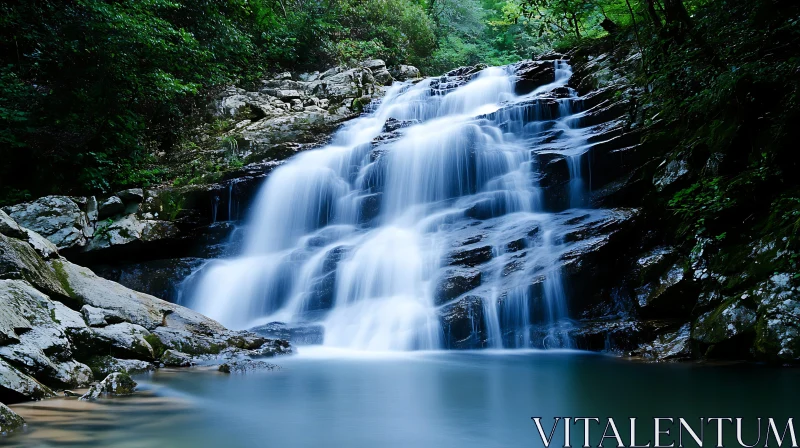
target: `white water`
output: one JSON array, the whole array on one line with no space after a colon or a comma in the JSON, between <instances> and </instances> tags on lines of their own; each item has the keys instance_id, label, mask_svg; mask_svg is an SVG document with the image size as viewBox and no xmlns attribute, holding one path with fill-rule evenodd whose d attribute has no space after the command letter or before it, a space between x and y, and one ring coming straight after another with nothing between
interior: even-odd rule
<instances>
[{"instance_id":1,"label":"white water","mask_svg":"<svg viewBox=\"0 0 800 448\"><path fill-rule=\"evenodd\" d=\"M523 97L514 94L514 76L508 68L488 68L468 83L453 90L438 90L436 77L412 85L396 83L373 112L350 122L337 133L329 146L297 155L270 175L254 203L241 257L211 262L199 271L190 306L234 329L276 321L294 323L313 321L324 325L324 345L374 351L436 349L445 346L449 336L442 329L435 292L454 251L491 245L491 260L477 267L481 272L481 286L467 294L481 297L483 322L471 322L476 335L483 326L487 340L479 345L492 347L569 346L569 342L558 329L568 323L566 295L561 279L559 258L569 247L560 239L568 227L564 214L546 213L542 191L537 187L538 167L532 151L554 151L566 157L571 177L568 203L571 208L586 206L587 186L580 166L588 146L575 111L576 97L558 99L557 113L535 101L567 83L572 71L566 62L557 60L555 81ZM399 130L400 137L380 146L372 144L389 118L413 122ZM537 337L529 329L538 320L552 329ZM524 253L506 248L514 240L522 241ZM481 319L480 314L470 310L470 319ZM508 273L511 261L520 266Z\"/></svg>"}]
</instances>

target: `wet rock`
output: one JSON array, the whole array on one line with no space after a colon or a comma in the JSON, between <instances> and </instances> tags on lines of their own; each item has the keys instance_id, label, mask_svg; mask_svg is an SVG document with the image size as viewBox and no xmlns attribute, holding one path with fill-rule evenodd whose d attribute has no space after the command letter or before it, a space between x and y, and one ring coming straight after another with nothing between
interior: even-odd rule
<instances>
[{"instance_id":1,"label":"wet rock","mask_svg":"<svg viewBox=\"0 0 800 448\"><path fill-rule=\"evenodd\" d=\"M444 346L449 349L468 349L484 347L487 341L482 299L476 296L467 296L453 303L446 305L438 310L441 325L444 335Z\"/></svg>"},{"instance_id":2,"label":"wet rock","mask_svg":"<svg viewBox=\"0 0 800 448\"><path fill-rule=\"evenodd\" d=\"M109 374L103 381L92 386L87 393L80 397L80 400L87 401L93 401L101 398L105 396L123 396L133 394L138 384L127 374L120 372Z\"/></svg>"},{"instance_id":3,"label":"wet rock","mask_svg":"<svg viewBox=\"0 0 800 448\"><path fill-rule=\"evenodd\" d=\"M221 373L234 373L243 374L278 370L281 368L276 365L267 363L263 361L256 361L248 359L234 361L229 363L221 364L218 369Z\"/></svg>"},{"instance_id":4,"label":"wet rock","mask_svg":"<svg viewBox=\"0 0 800 448\"><path fill-rule=\"evenodd\" d=\"M691 326L687 323L682 326L676 331L659 336L653 341L640 346L636 353L647 359L660 361L683 360L690 359L692 356L690 341Z\"/></svg>"},{"instance_id":5,"label":"wet rock","mask_svg":"<svg viewBox=\"0 0 800 448\"><path fill-rule=\"evenodd\" d=\"M449 256L450 265L460 265L472 267L486 262L492 259L493 255L493 251L491 246L479 246L481 247L464 248L453 251Z\"/></svg>"},{"instance_id":6,"label":"wet rock","mask_svg":"<svg viewBox=\"0 0 800 448\"><path fill-rule=\"evenodd\" d=\"M697 319L694 325L691 338L705 345L712 345L721 343L750 332L754 331L757 316L755 311L747 308L737 300L733 299L734 300L724 304L717 309L704 314Z\"/></svg>"},{"instance_id":7,"label":"wet rock","mask_svg":"<svg viewBox=\"0 0 800 448\"><path fill-rule=\"evenodd\" d=\"M49 388L29 376L22 373L7 363L2 359L0 359L0 400L4 403L14 403L23 401L38 400L55 396L55 393Z\"/></svg>"},{"instance_id":8,"label":"wet rock","mask_svg":"<svg viewBox=\"0 0 800 448\"><path fill-rule=\"evenodd\" d=\"M389 69L389 71L393 77L399 81L404 81L419 78L421 74L418 68L410 65L398 65Z\"/></svg>"},{"instance_id":9,"label":"wet rock","mask_svg":"<svg viewBox=\"0 0 800 448\"><path fill-rule=\"evenodd\" d=\"M109 347L112 353L122 357L146 360L151 360L155 358L155 354L153 348L149 343L147 339L152 333L142 326L126 322L93 329L95 345Z\"/></svg>"},{"instance_id":10,"label":"wet rock","mask_svg":"<svg viewBox=\"0 0 800 448\"><path fill-rule=\"evenodd\" d=\"M544 188L568 184L570 180L570 174L568 162L562 154L543 152L536 154L538 163L538 170L540 174L538 182L541 187Z\"/></svg>"},{"instance_id":11,"label":"wet rock","mask_svg":"<svg viewBox=\"0 0 800 448\"><path fill-rule=\"evenodd\" d=\"M688 315L697 299L697 293L693 290L690 279L685 273L684 267L679 264L675 264L659 278L641 287L636 289L638 307L643 316L674 317Z\"/></svg>"},{"instance_id":12,"label":"wet rock","mask_svg":"<svg viewBox=\"0 0 800 448\"><path fill-rule=\"evenodd\" d=\"M391 85L394 79L390 73L387 69L384 61L379 59L373 59L371 60L367 60L361 63L361 66L366 68L370 70L376 82L382 85L386 86Z\"/></svg>"},{"instance_id":13,"label":"wet rock","mask_svg":"<svg viewBox=\"0 0 800 448\"><path fill-rule=\"evenodd\" d=\"M248 331L270 338L285 340L298 345L315 345L323 343L324 335L324 326L315 324L294 324L290 325L282 322L273 322L268 324L263 325L252 328Z\"/></svg>"},{"instance_id":14,"label":"wet rock","mask_svg":"<svg viewBox=\"0 0 800 448\"><path fill-rule=\"evenodd\" d=\"M382 131L386 133L397 131L397 130L411 126L419 122L415 120L400 120L389 117L384 124Z\"/></svg>"},{"instance_id":15,"label":"wet rock","mask_svg":"<svg viewBox=\"0 0 800 448\"><path fill-rule=\"evenodd\" d=\"M663 162L658 168L656 173L653 178L653 184L657 191L662 191L685 177L688 173L688 164L683 160L678 159L667 162Z\"/></svg>"},{"instance_id":16,"label":"wet rock","mask_svg":"<svg viewBox=\"0 0 800 448\"><path fill-rule=\"evenodd\" d=\"M32 202L24 203L2 208L8 215L22 227L32 230L46 238L60 249L84 246L87 241L87 236L91 231L87 216L73 200L65 196L45 196Z\"/></svg>"},{"instance_id":17,"label":"wet rock","mask_svg":"<svg viewBox=\"0 0 800 448\"><path fill-rule=\"evenodd\" d=\"M531 92L538 87L555 81L555 64L551 61L524 61L514 66L514 73L517 78L515 85L515 92L519 95L523 95Z\"/></svg>"},{"instance_id":18,"label":"wet rock","mask_svg":"<svg viewBox=\"0 0 800 448\"><path fill-rule=\"evenodd\" d=\"M194 364L192 357L184 353L179 352L174 350L166 350L162 356L161 361L165 366L170 367L188 367Z\"/></svg>"},{"instance_id":19,"label":"wet rock","mask_svg":"<svg viewBox=\"0 0 800 448\"><path fill-rule=\"evenodd\" d=\"M88 359L86 363L90 367L95 379L100 379L105 378L109 375L116 372L126 373L131 375L148 372L155 369L154 365L146 361L127 359L121 359L106 355L104 356L94 356Z\"/></svg>"},{"instance_id":20,"label":"wet rock","mask_svg":"<svg viewBox=\"0 0 800 448\"><path fill-rule=\"evenodd\" d=\"M447 269L444 273L436 288L434 295L434 299L436 306L441 305L479 286L481 282L481 271L477 269Z\"/></svg>"},{"instance_id":21,"label":"wet rock","mask_svg":"<svg viewBox=\"0 0 800 448\"><path fill-rule=\"evenodd\" d=\"M0 434L4 435L22 428L25 424L25 420L4 404L0 402Z\"/></svg>"},{"instance_id":22,"label":"wet rock","mask_svg":"<svg viewBox=\"0 0 800 448\"><path fill-rule=\"evenodd\" d=\"M757 355L761 358L773 361L795 361L800 360L800 296L796 287L792 286L790 273L780 272L771 276L769 280L759 283L753 291L754 298L757 302L758 320L756 326L756 333L755 348Z\"/></svg>"}]
</instances>

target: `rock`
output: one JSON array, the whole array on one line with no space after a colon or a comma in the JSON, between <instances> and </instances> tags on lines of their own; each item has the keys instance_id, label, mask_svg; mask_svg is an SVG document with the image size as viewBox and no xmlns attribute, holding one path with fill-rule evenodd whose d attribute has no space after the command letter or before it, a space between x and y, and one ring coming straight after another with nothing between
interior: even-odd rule
<instances>
[{"instance_id":1,"label":"rock","mask_svg":"<svg viewBox=\"0 0 800 448\"><path fill-rule=\"evenodd\" d=\"M127 322L123 322L93 329L93 336L92 345L101 349L110 350L113 356L117 356L125 358L131 358L143 360L151 360L156 358L153 347L149 344L148 339L151 335L150 331L139 325Z\"/></svg>"},{"instance_id":2,"label":"rock","mask_svg":"<svg viewBox=\"0 0 800 448\"><path fill-rule=\"evenodd\" d=\"M276 365L267 363L263 361L256 361L248 359L242 359L244 360L233 361L233 362L221 364L218 369L221 373L239 373L241 374L252 373L260 371L269 371L278 370L281 368Z\"/></svg>"},{"instance_id":3,"label":"rock","mask_svg":"<svg viewBox=\"0 0 800 448\"><path fill-rule=\"evenodd\" d=\"M290 72L284 72L277 74L274 79L281 80L291 80L292 78L292 76Z\"/></svg>"},{"instance_id":4,"label":"rock","mask_svg":"<svg viewBox=\"0 0 800 448\"><path fill-rule=\"evenodd\" d=\"M65 196L45 196L32 202L19 204L3 208L8 215L22 227L32 230L48 239L60 249L84 246L87 241L87 234L91 234L90 224L86 215L73 200Z\"/></svg>"},{"instance_id":5,"label":"rock","mask_svg":"<svg viewBox=\"0 0 800 448\"><path fill-rule=\"evenodd\" d=\"M104 396L119 396L132 395L138 385L127 373L117 372L109 375L102 381L92 386L87 393L80 397L80 400L87 401L91 401L96 400Z\"/></svg>"},{"instance_id":6,"label":"rock","mask_svg":"<svg viewBox=\"0 0 800 448\"><path fill-rule=\"evenodd\" d=\"M289 102L294 99L300 99L301 97L300 93L296 90L277 90L275 96L285 102Z\"/></svg>"},{"instance_id":7,"label":"rock","mask_svg":"<svg viewBox=\"0 0 800 448\"><path fill-rule=\"evenodd\" d=\"M720 344L741 335L754 331L757 316L756 312L743 306L738 300L734 299L714 310L707 312L698 318L693 326L692 339L706 345Z\"/></svg>"},{"instance_id":8,"label":"rock","mask_svg":"<svg viewBox=\"0 0 800 448\"><path fill-rule=\"evenodd\" d=\"M166 221L154 220L141 220L134 214L129 214L107 224L101 224L97 229L94 236L86 249L87 251L105 249L115 246L125 245L137 241L148 242L175 237L178 233L178 229L174 223Z\"/></svg>"},{"instance_id":9,"label":"rock","mask_svg":"<svg viewBox=\"0 0 800 448\"><path fill-rule=\"evenodd\" d=\"M125 206L123 202L118 196L112 196L101 202L98 209L99 211L98 218L102 220L125 212Z\"/></svg>"},{"instance_id":10,"label":"rock","mask_svg":"<svg viewBox=\"0 0 800 448\"><path fill-rule=\"evenodd\" d=\"M17 224L11 217L7 215L4 211L0 210L0 233L9 237L20 239L27 239L27 234L24 229Z\"/></svg>"},{"instance_id":11,"label":"rock","mask_svg":"<svg viewBox=\"0 0 800 448\"><path fill-rule=\"evenodd\" d=\"M4 404L0 402L0 434L4 435L22 428L25 424L25 420L9 408Z\"/></svg>"},{"instance_id":12,"label":"rock","mask_svg":"<svg viewBox=\"0 0 800 448\"><path fill-rule=\"evenodd\" d=\"M6 237L0 233L0 279L18 279L27 281L45 293L69 297L69 293L64 289L54 270L50 269L47 264L28 243L15 239ZM57 261L53 259L52 263Z\"/></svg>"},{"instance_id":13,"label":"rock","mask_svg":"<svg viewBox=\"0 0 800 448\"><path fill-rule=\"evenodd\" d=\"M324 339L324 327L321 325L307 324L309 325L290 325L280 322L274 322L267 324L252 328L248 331L270 338L285 340L297 345L313 345L322 344Z\"/></svg>"},{"instance_id":14,"label":"rock","mask_svg":"<svg viewBox=\"0 0 800 448\"><path fill-rule=\"evenodd\" d=\"M20 372L0 358L0 400L4 403L14 403L23 401L38 400L55 396L55 394L51 389L32 378Z\"/></svg>"},{"instance_id":15,"label":"rock","mask_svg":"<svg viewBox=\"0 0 800 448\"><path fill-rule=\"evenodd\" d=\"M441 325L444 335L444 342L447 349L466 349L481 348L486 345L487 339L482 299L476 296L467 296L453 303L446 305L438 310Z\"/></svg>"},{"instance_id":16,"label":"rock","mask_svg":"<svg viewBox=\"0 0 800 448\"><path fill-rule=\"evenodd\" d=\"M684 267L676 263L663 273L661 277L641 287L636 289L638 308L645 317L675 317L688 315L697 299L697 295L692 289L691 280L685 273Z\"/></svg>"},{"instance_id":17,"label":"rock","mask_svg":"<svg viewBox=\"0 0 800 448\"><path fill-rule=\"evenodd\" d=\"M399 81L404 81L413 79L421 77L421 74L418 68L410 65L400 65L398 66L392 67L389 71L393 77Z\"/></svg>"},{"instance_id":18,"label":"rock","mask_svg":"<svg viewBox=\"0 0 800 448\"><path fill-rule=\"evenodd\" d=\"M753 290L754 298L757 302L757 308L758 320L756 326L755 352L760 358L772 361L800 361L800 302L797 288L792 286L792 273L780 272L772 275L769 279L758 284Z\"/></svg>"},{"instance_id":19,"label":"rock","mask_svg":"<svg viewBox=\"0 0 800 448\"><path fill-rule=\"evenodd\" d=\"M442 278L438 284L435 291L434 296L435 305L441 305L479 286L481 282L481 272L477 269L447 269L444 273Z\"/></svg>"},{"instance_id":20,"label":"rock","mask_svg":"<svg viewBox=\"0 0 800 448\"><path fill-rule=\"evenodd\" d=\"M358 98L366 95L370 96L377 92L375 84L375 80L370 70L361 67L344 70L339 68L330 70L322 74L320 79L309 84L310 92L317 97L329 99L333 103L342 103L348 98Z\"/></svg>"},{"instance_id":21,"label":"rock","mask_svg":"<svg viewBox=\"0 0 800 448\"><path fill-rule=\"evenodd\" d=\"M486 262L492 259L493 255L493 251L491 246L479 246L481 247L464 248L458 249L452 252L449 256L450 264L453 265L460 265L472 267Z\"/></svg>"},{"instance_id":22,"label":"rock","mask_svg":"<svg viewBox=\"0 0 800 448\"><path fill-rule=\"evenodd\" d=\"M513 66L514 73L517 78L515 85L515 92L519 95L523 95L531 92L538 87L555 81L555 64L551 61L524 61Z\"/></svg>"},{"instance_id":23,"label":"rock","mask_svg":"<svg viewBox=\"0 0 800 448\"><path fill-rule=\"evenodd\" d=\"M144 198L144 193L143 189L139 188L130 189L121 191L116 193L116 196L119 197L124 204L131 204L129 203L139 204L143 202Z\"/></svg>"},{"instance_id":24,"label":"rock","mask_svg":"<svg viewBox=\"0 0 800 448\"><path fill-rule=\"evenodd\" d=\"M87 360L87 364L91 369L96 379L104 378L113 373L118 372L126 373L131 375L148 372L154 370L154 365L146 361L126 359L120 359L106 355L104 356L93 356Z\"/></svg>"},{"instance_id":25,"label":"rock","mask_svg":"<svg viewBox=\"0 0 800 448\"><path fill-rule=\"evenodd\" d=\"M101 308L97 308L89 305L84 305L81 310L82 315L87 325L91 327L103 327L112 324L125 322L123 318L115 313Z\"/></svg>"},{"instance_id":26,"label":"rock","mask_svg":"<svg viewBox=\"0 0 800 448\"><path fill-rule=\"evenodd\" d=\"M188 367L194 364L194 363L190 355L173 350L166 350L162 356L161 361L165 366L170 367Z\"/></svg>"},{"instance_id":27,"label":"rock","mask_svg":"<svg viewBox=\"0 0 800 448\"><path fill-rule=\"evenodd\" d=\"M28 242L31 246L42 258L47 259L58 257L58 247L54 244L37 233L27 229L23 229L25 233L25 237L24 240Z\"/></svg>"},{"instance_id":28,"label":"rock","mask_svg":"<svg viewBox=\"0 0 800 448\"><path fill-rule=\"evenodd\" d=\"M662 191L677 182L688 174L688 164L683 160L677 159L666 162L662 162L653 178L653 184L656 188L657 191Z\"/></svg>"},{"instance_id":29,"label":"rock","mask_svg":"<svg viewBox=\"0 0 800 448\"><path fill-rule=\"evenodd\" d=\"M94 272L98 275L109 280L119 283L128 288L148 294L173 303L177 302L179 285L193 273L206 263L206 259L190 257L191 258L163 259L123 265L93 267Z\"/></svg>"},{"instance_id":30,"label":"rock","mask_svg":"<svg viewBox=\"0 0 800 448\"><path fill-rule=\"evenodd\" d=\"M641 345L637 351L645 358L654 359L658 361L677 360L691 359L690 334L691 327L689 323L683 325L680 329L674 332L659 336L653 341L649 343Z\"/></svg>"}]
</instances>

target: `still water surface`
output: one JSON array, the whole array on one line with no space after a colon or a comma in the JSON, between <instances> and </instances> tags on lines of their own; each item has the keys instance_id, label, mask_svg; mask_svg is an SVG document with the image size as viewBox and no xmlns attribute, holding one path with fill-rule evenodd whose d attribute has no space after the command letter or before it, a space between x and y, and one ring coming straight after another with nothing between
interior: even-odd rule
<instances>
[{"instance_id":1,"label":"still water surface","mask_svg":"<svg viewBox=\"0 0 800 448\"><path fill-rule=\"evenodd\" d=\"M27 433L0 440L0 444L27 446L179 447L462 447L542 447L532 416L542 416L548 433L553 416L579 416L614 417L627 444L629 416L647 422L637 432L640 443L652 435L652 417L712 417L746 417L745 434L755 437L755 417L796 418L800 398L800 370L745 366L719 366L676 364L644 364L577 352L442 352L360 356L349 353L301 349L301 355L277 360L283 369L273 372L228 375L198 369L178 372L161 371L137 378L143 391L136 397L105 400L96 404L60 399L13 407L29 420ZM573 447L582 445L582 425L573 426ZM716 427L706 428L707 446L712 446ZM593 428L592 443L596 447L603 428Z\"/></svg>"}]
</instances>

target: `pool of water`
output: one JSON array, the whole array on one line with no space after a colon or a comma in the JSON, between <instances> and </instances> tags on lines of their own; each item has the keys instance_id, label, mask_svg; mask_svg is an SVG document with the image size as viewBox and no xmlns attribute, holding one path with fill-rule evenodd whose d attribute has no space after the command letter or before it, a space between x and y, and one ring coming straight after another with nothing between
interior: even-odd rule
<instances>
[{"instance_id":1,"label":"pool of water","mask_svg":"<svg viewBox=\"0 0 800 448\"><path fill-rule=\"evenodd\" d=\"M745 417L745 435L756 437L756 417L782 419L781 428L800 403L800 370L741 365L642 364L600 355L574 352L441 352L377 355L302 349L299 355L275 360L283 367L279 371L228 375L206 370L161 371L136 378L142 391L137 396L85 403L72 399L58 399L13 407L29 420L27 433L12 436L0 442L20 446L181 447L414 447L531 447L543 446L531 417L542 416L548 434L554 416L593 417L614 418L627 445L629 416L647 422L637 429L637 441L652 437L652 417L682 417L694 423L698 417ZM582 424L573 426L573 447L582 445ZM592 427L592 444L596 447L604 428ZM706 440L715 435L716 428L706 428ZM729 429L725 438L735 437L735 430Z\"/></svg>"}]
</instances>

